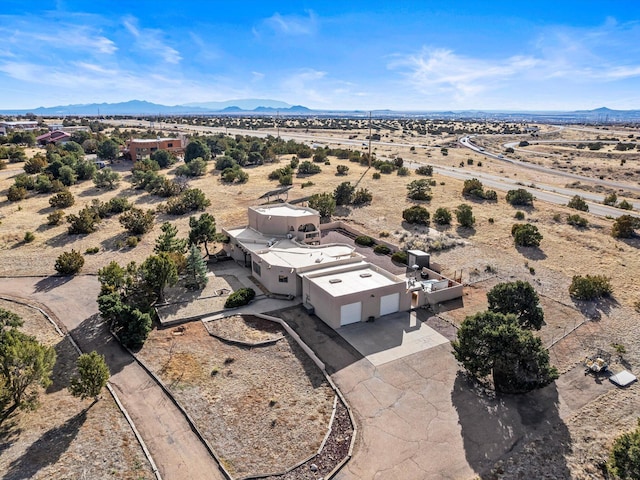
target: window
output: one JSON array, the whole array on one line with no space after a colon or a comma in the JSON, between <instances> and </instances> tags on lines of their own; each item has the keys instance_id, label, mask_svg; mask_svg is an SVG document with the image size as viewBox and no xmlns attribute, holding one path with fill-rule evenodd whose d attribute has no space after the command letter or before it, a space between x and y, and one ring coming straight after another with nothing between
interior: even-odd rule
<instances>
[{"instance_id":1,"label":"window","mask_svg":"<svg viewBox=\"0 0 640 480\"><path fill-rule=\"evenodd\" d=\"M257 275L261 275L261 267L256 261L252 262L252 268L255 274L256 273Z\"/></svg>"},{"instance_id":2,"label":"window","mask_svg":"<svg viewBox=\"0 0 640 480\"><path fill-rule=\"evenodd\" d=\"M168 149L169 148L173 147L173 143L171 142L167 144Z\"/></svg>"},{"instance_id":3,"label":"window","mask_svg":"<svg viewBox=\"0 0 640 480\"><path fill-rule=\"evenodd\" d=\"M288 279L289 277L285 275L279 275L278 281L281 283L288 283Z\"/></svg>"}]
</instances>

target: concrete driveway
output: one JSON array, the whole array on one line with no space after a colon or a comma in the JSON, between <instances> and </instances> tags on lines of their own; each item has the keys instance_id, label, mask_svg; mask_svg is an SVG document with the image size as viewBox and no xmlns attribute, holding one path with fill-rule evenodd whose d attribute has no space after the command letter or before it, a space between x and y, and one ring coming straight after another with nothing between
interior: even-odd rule
<instances>
[{"instance_id":1,"label":"concrete driveway","mask_svg":"<svg viewBox=\"0 0 640 480\"><path fill-rule=\"evenodd\" d=\"M431 325L437 330L434 342L412 342L423 347L417 351L404 350L397 340L407 334L407 324L394 315L339 332L334 331L318 319L295 308L273 314L286 320L326 364L327 370L344 395L356 418L359 430L353 457L335 478L339 480L380 480L471 479L488 473L495 463L551 429L570 446L570 436L563 420L573 414L582 406L611 388L608 382L596 383L579 368L570 371L554 384L526 395L497 395L483 390L463 374L451 353L450 343L441 343L440 337L452 338L452 331L446 324L422 310L417 311L417 320ZM565 464L554 465L554 478L569 478L570 474ZM377 341L367 337L375 334L370 327L379 328L380 333L396 332L389 338ZM383 358L380 347L387 344L395 353ZM407 335L418 332L425 327L423 323L420 329L414 328ZM392 325L382 325L386 318L391 319ZM356 338L359 333L364 335L364 339Z\"/></svg>"}]
</instances>

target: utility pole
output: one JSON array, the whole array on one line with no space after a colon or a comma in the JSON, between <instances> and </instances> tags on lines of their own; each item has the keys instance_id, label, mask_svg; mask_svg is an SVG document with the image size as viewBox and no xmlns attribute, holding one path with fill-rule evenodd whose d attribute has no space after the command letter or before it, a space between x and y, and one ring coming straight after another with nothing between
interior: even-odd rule
<instances>
[{"instance_id":1,"label":"utility pole","mask_svg":"<svg viewBox=\"0 0 640 480\"><path fill-rule=\"evenodd\" d=\"M371 134L372 136L371 129L371 112L370 110L369 117L369 133L368 152L368 166L370 169L372 161L371 152L371 143L372 139Z\"/></svg>"}]
</instances>

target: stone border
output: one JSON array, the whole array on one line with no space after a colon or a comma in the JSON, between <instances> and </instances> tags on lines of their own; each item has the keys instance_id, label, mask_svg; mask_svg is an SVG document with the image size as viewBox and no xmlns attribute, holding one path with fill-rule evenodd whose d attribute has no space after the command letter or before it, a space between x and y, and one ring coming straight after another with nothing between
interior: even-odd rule
<instances>
[{"instance_id":1,"label":"stone border","mask_svg":"<svg viewBox=\"0 0 640 480\"><path fill-rule=\"evenodd\" d=\"M142 437L136 427L132 419L109 382L105 385L110 393L119 409L132 430L146 457L157 480L162 480L161 474L146 445ZM52 317L39 307L13 298L9 298L1 295L0 299L22 305L36 310L42 314L54 327L57 333L63 338L68 338L72 345L79 355L83 353L78 344L76 343L71 334L64 334Z\"/></svg>"}]
</instances>

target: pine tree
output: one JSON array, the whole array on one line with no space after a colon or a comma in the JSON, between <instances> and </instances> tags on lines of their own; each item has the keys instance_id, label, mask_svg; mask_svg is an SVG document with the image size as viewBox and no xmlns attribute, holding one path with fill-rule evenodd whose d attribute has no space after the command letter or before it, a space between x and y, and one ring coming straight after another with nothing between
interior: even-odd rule
<instances>
[{"instance_id":1,"label":"pine tree","mask_svg":"<svg viewBox=\"0 0 640 480\"><path fill-rule=\"evenodd\" d=\"M177 238L178 229L169 222L164 222L161 227L162 233L156 240L156 244L154 250L155 253L168 252L175 252L183 254L186 253L187 239L181 239Z\"/></svg>"},{"instance_id":2,"label":"pine tree","mask_svg":"<svg viewBox=\"0 0 640 480\"><path fill-rule=\"evenodd\" d=\"M207 273L207 267L199 249L195 244L192 244L187 257L185 271L186 269L186 287L190 289L194 289L204 288L208 282Z\"/></svg>"},{"instance_id":3,"label":"pine tree","mask_svg":"<svg viewBox=\"0 0 640 480\"><path fill-rule=\"evenodd\" d=\"M97 401L102 389L106 384L110 375L108 367L106 364L104 356L99 354L95 350L90 353L80 355L77 360L78 375L72 378L69 388L70 393L74 396L84 399L88 397L93 397Z\"/></svg>"}]
</instances>

